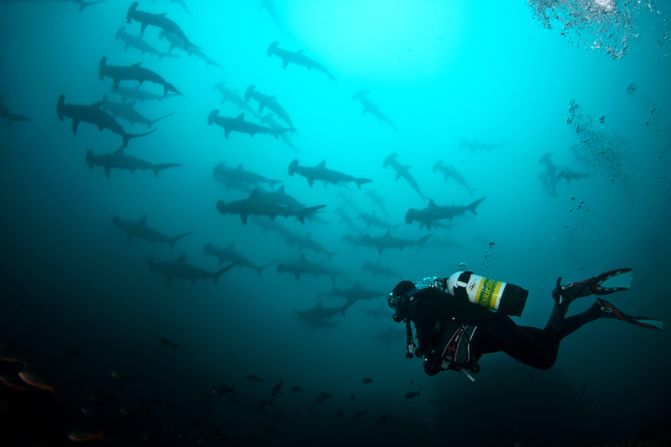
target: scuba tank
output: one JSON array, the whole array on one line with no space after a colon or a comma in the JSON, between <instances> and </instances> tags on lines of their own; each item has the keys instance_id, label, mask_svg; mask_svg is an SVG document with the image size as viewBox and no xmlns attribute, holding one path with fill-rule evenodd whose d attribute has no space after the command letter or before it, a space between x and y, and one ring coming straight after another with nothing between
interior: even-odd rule
<instances>
[{"instance_id":1,"label":"scuba tank","mask_svg":"<svg viewBox=\"0 0 671 447\"><path fill-rule=\"evenodd\" d=\"M471 302L506 315L520 316L525 306L528 294L528 290L516 285L483 277L472 272L468 271L458 271L451 275L445 282L445 287L443 290L452 295L457 296L464 296Z\"/></svg>"}]
</instances>

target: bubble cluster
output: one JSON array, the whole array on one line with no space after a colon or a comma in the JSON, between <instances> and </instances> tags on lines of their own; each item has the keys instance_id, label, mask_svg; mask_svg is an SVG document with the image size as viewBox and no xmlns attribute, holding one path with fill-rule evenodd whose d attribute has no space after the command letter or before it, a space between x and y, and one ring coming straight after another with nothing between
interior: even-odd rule
<instances>
[{"instance_id":1,"label":"bubble cluster","mask_svg":"<svg viewBox=\"0 0 671 447\"><path fill-rule=\"evenodd\" d=\"M577 161L593 170L606 176L610 182L625 190L631 190L633 180L630 167L634 157L633 149L628 141L624 137L595 128L593 118L589 115L585 114L575 100L571 100L569 108L569 115L566 123L573 126L579 141L570 148Z\"/></svg>"},{"instance_id":2,"label":"bubble cluster","mask_svg":"<svg viewBox=\"0 0 671 447\"><path fill-rule=\"evenodd\" d=\"M629 48L630 42L638 37L636 22L639 11L646 11L659 14L656 4L656 0L529 0L529 5L535 17L548 29L560 29L561 34L573 44L586 49L605 51L612 59L619 59L623 57Z\"/></svg>"}]
</instances>

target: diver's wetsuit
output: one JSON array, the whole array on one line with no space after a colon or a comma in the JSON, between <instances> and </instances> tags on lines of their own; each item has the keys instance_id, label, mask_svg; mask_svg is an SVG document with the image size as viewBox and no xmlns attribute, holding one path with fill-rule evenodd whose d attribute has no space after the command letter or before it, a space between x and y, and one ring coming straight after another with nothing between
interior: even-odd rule
<instances>
[{"instance_id":1,"label":"diver's wetsuit","mask_svg":"<svg viewBox=\"0 0 671 447\"><path fill-rule=\"evenodd\" d=\"M471 349L475 362L483 354L501 351L529 366L541 369L548 369L555 363L561 339L585 324L601 317L598 308L592 307L584 312L568 318L564 318L568 309L568 303L555 305L545 329L518 325L505 315L494 312L471 302L467 298L454 296L435 288L426 288L416 292L408 310L408 317L415 325L420 353L429 353L433 350L442 351L441 338L445 332L450 332L460 324L473 325L478 327L472 341ZM425 372L430 375L440 373L442 360L438 354L433 361L424 361Z\"/></svg>"}]
</instances>

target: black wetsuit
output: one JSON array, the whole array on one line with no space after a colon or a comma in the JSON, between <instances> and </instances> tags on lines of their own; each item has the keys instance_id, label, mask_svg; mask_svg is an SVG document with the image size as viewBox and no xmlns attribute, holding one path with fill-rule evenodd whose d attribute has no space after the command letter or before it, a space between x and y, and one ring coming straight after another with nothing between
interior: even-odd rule
<instances>
[{"instance_id":1,"label":"black wetsuit","mask_svg":"<svg viewBox=\"0 0 671 447\"><path fill-rule=\"evenodd\" d=\"M583 325L600 317L599 310L593 307L584 312L564 319L568 308L568 303L555 305L545 329L518 325L508 316L494 312L471 302L464 297L455 297L436 288L426 288L417 292L409 306L408 317L415 325L418 341L418 349L425 357L424 367L427 374L434 375L441 371L442 359L440 355L451 334L462 324L478 326L470 346L474 364L482 354L502 351L519 361L534 368L548 369L555 363L561 339Z\"/></svg>"}]
</instances>

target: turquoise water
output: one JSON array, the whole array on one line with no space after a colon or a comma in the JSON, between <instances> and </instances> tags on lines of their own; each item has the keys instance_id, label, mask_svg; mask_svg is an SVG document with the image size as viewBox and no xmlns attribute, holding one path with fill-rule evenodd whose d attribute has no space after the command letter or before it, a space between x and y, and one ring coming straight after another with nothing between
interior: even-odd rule
<instances>
[{"instance_id":1,"label":"turquoise water","mask_svg":"<svg viewBox=\"0 0 671 447\"><path fill-rule=\"evenodd\" d=\"M141 25L124 20L131 2L111 0L79 10L73 2L0 2L0 91L3 106L32 120L0 126L3 273L0 345L57 388L54 395L0 388L0 409L13 427L42 427L42 434L6 428L8 439L21 445L61 445L73 430L102 434L108 445L334 445L592 445L659 432L668 420L669 336L612 321L597 321L564 341L553 370L535 371L501 354L486 355L475 384L456 371L426 378L420 360L404 360L404 327L393 322L383 296L400 280L450 274L463 268L526 287L531 294L519 324L543 327L553 304L550 295L557 276L576 281L614 267L634 267L632 288L611 300L628 313L669 319L664 278L668 275L671 105L667 4L631 9L631 22L610 24L611 40L629 37L625 53L592 47L602 36L578 21L562 35L560 23L547 30L527 2L407 1L275 1L276 19L256 1L187 2L141 1L138 10L167 14L214 65L176 48L171 58L139 53L114 37L120 27L137 36ZM117 151L123 140L118 135L83 122L73 134L71 119L58 120L55 104L62 93L67 104L91 104L105 97L120 102L110 79L98 79L99 60L105 55L111 65L141 64L161 75L184 95L134 105L147 118L173 114L156 123L153 134L131 140L123 153L153 162L182 164L159 174L88 168L85 155ZM344 272L334 279L277 272L279 264L298 260L302 252L253 222L217 212L216 202L243 199L250 192L224 188L211 172L221 162L281 181L285 191L306 205L325 205L315 220L278 217L275 221L297 235L309 236L335 255L305 251L305 258ZM276 97L296 129L285 134L294 147L274 136L231 133L207 122L210 111L236 118L242 111L213 87L220 82L242 95L252 83L258 91ZM235 248L265 270L234 267L217 281L168 281L148 268L148 258L166 262L186 253L186 261L212 272L220 263L203 252L204 244ZM338 307L346 300L321 296L355 284L381 292L377 299L359 302L315 328L296 314L317 305ZM424 209L432 198L439 205L465 205L486 196L476 210L430 229L404 222L408 208ZM430 235L428 242L399 251L351 246L346 237L381 236L388 230L365 225L359 214L371 213L393 227L391 235L415 240ZM294 158L303 166L316 166L324 159L328 168L373 181L360 185L313 185L287 169ZM113 216L136 221L146 214L149 226L171 236L193 231L173 246L129 238L112 223ZM267 56L267 47L275 40L282 49L299 51L323 65L333 77ZM549 152L555 167L588 175L577 180L556 179L544 187L542 156ZM414 177L422 195L382 163L393 152ZM363 89L393 125L364 113L354 95ZM471 189L432 170L438 159L460 171ZM151 25L143 40L165 54L170 46ZM377 261L399 273L373 277L362 265ZM0 375L16 383L17 364L3 361ZM118 120L128 132L147 132L149 127ZM161 96L163 88L146 82L142 89ZM236 386L233 394L212 393L221 385ZM279 381L283 385L270 404L264 404ZM573 311L584 310L592 300L575 303ZM322 391L333 395L323 402L314 402ZM383 207L374 204L370 191L381 197ZM252 373L264 379L262 384L245 378ZM468 148L473 141L496 147ZM340 207L355 225L342 221ZM624 15L627 2L614 3ZM244 119L260 123L248 110ZM158 338L180 345L175 350Z\"/></svg>"}]
</instances>

